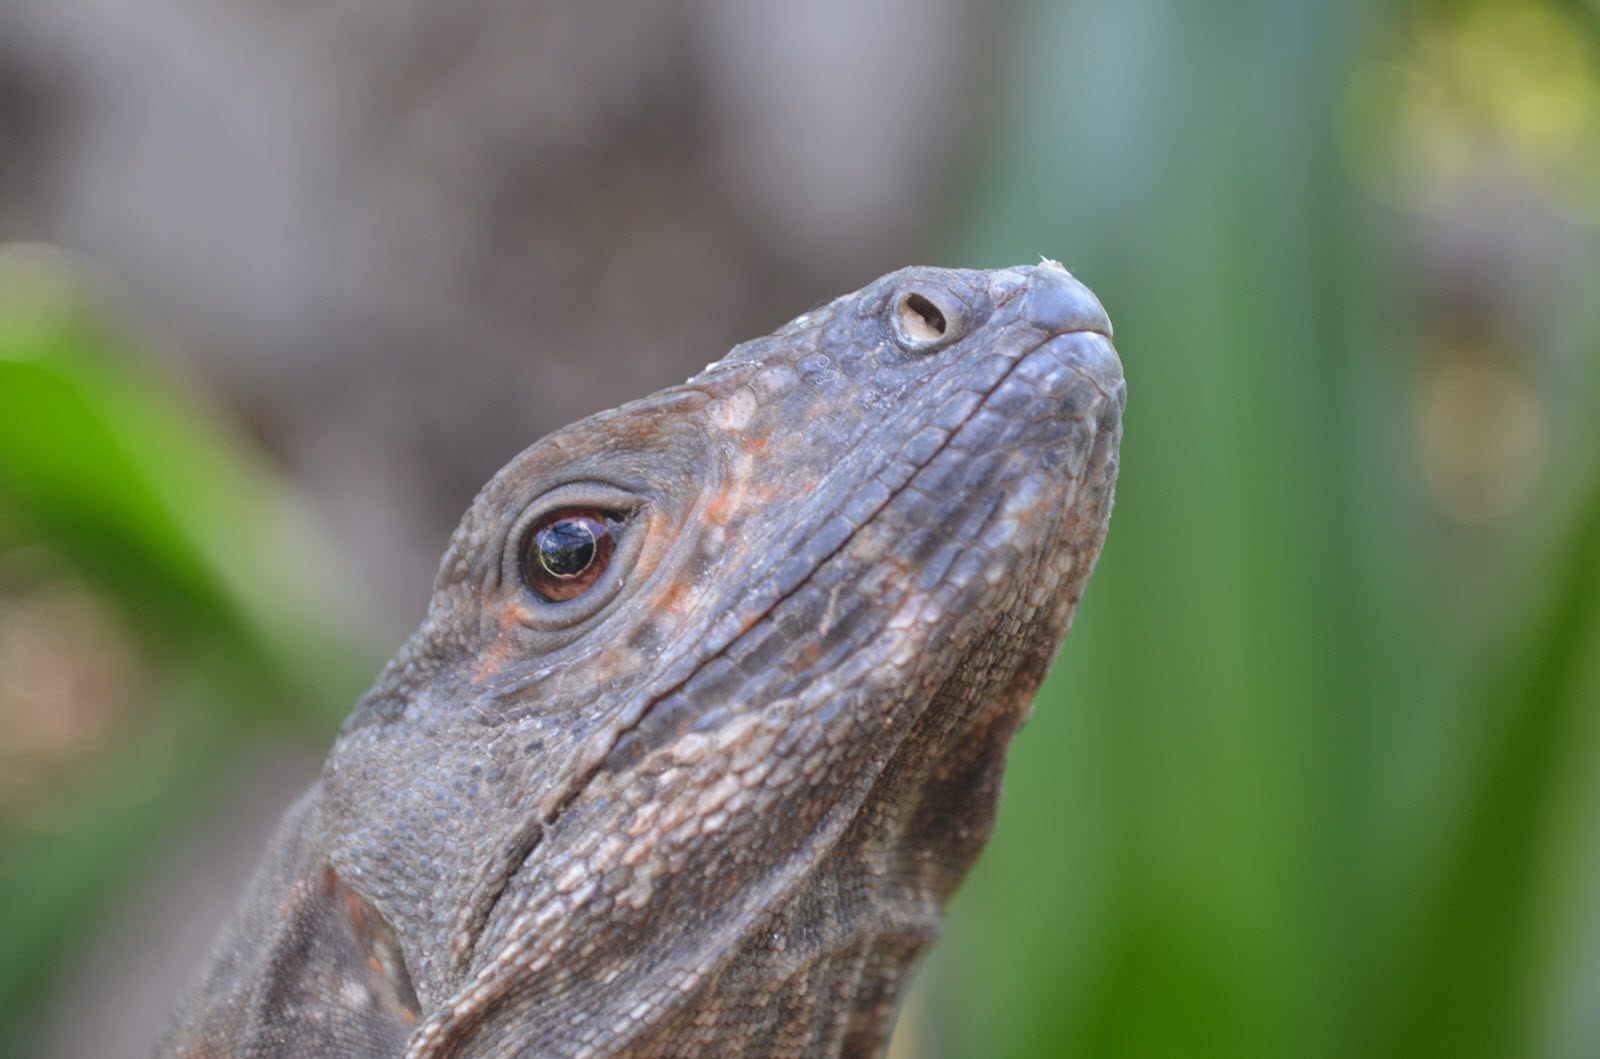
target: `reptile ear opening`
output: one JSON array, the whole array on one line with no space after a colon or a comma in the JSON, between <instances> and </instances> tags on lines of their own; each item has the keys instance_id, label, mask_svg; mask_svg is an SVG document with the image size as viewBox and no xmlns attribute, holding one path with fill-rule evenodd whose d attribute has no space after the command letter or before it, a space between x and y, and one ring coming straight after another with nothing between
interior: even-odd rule
<instances>
[{"instance_id":1,"label":"reptile ear opening","mask_svg":"<svg viewBox=\"0 0 1600 1059\"><path fill-rule=\"evenodd\" d=\"M295 1055L349 1055L352 1040L364 1045L363 1055L400 1055L423 1013L395 929L370 900L344 883L330 866L310 879L302 880L290 890L291 898L277 911L283 920L273 925L273 935L257 974L265 986L255 998L258 1022L292 1044ZM274 1055L290 1053L268 1049Z\"/></svg>"}]
</instances>

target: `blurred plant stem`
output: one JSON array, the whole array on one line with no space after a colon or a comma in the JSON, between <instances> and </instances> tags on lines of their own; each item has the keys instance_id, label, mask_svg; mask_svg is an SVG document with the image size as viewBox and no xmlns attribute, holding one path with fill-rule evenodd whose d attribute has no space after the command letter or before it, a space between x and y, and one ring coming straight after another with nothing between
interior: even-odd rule
<instances>
[{"instance_id":1,"label":"blurred plant stem","mask_svg":"<svg viewBox=\"0 0 1600 1059\"><path fill-rule=\"evenodd\" d=\"M1582 839L1561 827L1568 769L1594 770L1593 748L1572 761L1573 746L1600 721L1600 701L1594 696L1600 656L1600 485L1597 481L1567 543L1547 565L1550 603L1513 633L1508 654L1485 680L1485 714L1493 720L1471 780L1458 795L1459 813L1436 874L1428 880L1417 904L1389 936L1396 979L1377 1001L1376 1037L1366 1054L1403 1056L1532 1055L1552 985L1548 939L1541 937L1549 911L1540 905L1552 897L1542 880L1550 872L1556 849Z\"/></svg>"}]
</instances>

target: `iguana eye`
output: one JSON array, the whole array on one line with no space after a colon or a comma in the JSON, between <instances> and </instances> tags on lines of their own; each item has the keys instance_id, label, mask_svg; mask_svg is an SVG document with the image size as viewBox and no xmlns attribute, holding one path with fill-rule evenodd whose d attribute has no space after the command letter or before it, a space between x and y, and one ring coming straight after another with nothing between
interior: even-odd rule
<instances>
[{"instance_id":1,"label":"iguana eye","mask_svg":"<svg viewBox=\"0 0 1600 1059\"><path fill-rule=\"evenodd\" d=\"M528 529L523 542L522 569L524 580L535 593L552 603L571 600L588 590L602 575L610 561L614 547L611 519L603 512L592 509L562 509L543 516Z\"/></svg>"}]
</instances>

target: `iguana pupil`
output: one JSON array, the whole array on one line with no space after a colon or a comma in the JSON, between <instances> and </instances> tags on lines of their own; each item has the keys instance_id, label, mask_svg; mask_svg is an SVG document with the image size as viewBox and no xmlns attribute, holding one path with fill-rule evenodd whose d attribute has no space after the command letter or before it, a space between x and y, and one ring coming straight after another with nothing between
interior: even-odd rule
<instances>
[{"instance_id":1,"label":"iguana pupil","mask_svg":"<svg viewBox=\"0 0 1600 1059\"><path fill-rule=\"evenodd\" d=\"M593 561L595 549L595 535L586 522L578 519L561 520L538 534L540 564L551 574L564 579L580 575Z\"/></svg>"},{"instance_id":2,"label":"iguana pupil","mask_svg":"<svg viewBox=\"0 0 1600 1059\"><path fill-rule=\"evenodd\" d=\"M546 516L536 523L529 535L524 565L526 578L534 591L547 599L557 602L574 598L589 588L603 574L611 554L613 541L606 521L596 512L559 511Z\"/></svg>"}]
</instances>

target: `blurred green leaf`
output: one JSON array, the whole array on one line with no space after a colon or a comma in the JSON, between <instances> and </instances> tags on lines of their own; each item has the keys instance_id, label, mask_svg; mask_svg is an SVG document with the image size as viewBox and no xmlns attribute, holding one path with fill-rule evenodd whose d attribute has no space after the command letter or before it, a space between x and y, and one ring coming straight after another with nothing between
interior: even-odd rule
<instances>
[{"instance_id":1,"label":"blurred green leaf","mask_svg":"<svg viewBox=\"0 0 1600 1059\"><path fill-rule=\"evenodd\" d=\"M1561 484L1594 475L1592 431L1575 420L1580 448L1556 453L1536 509L1490 534L1442 526L1418 480L1414 414L1423 341L1397 228L1355 186L1332 129L1351 48L1404 8L1267 1L1233 5L1024 4L978 170L948 258L981 265L1055 256L1097 290L1115 322L1129 387L1121 476L1107 549L1059 662L1015 748L995 842L953 905L948 941L929 966L926 1038L948 1056L1541 1055L1550 1045L1550 997L1579 988L1573 925L1591 914L1600 878L1573 850L1600 822L1591 804L1600 768L1595 699L1600 513L1582 513L1562 554ZM1546 409L1548 430L1568 404L1593 417L1599 396L1568 390ZM1530 588L1561 585L1548 614L1528 622ZM1598 343L1588 321L1583 356L1593 363Z\"/></svg>"},{"instance_id":2,"label":"blurred green leaf","mask_svg":"<svg viewBox=\"0 0 1600 1059\"><path fill-rule=\"evenodd\" d=\"M1540 948L1541 877L1550 871L1552 837L1569 844L1575 837L1555 829L1571 743L1600 721L1600 702L1594 695L1595 670L1600 666L1600 487L1598 483L1567 547L1549 566L1553 597L1546 610L1520 628L1514 650L1487 682L1486 715L1494 720L1471 782L1456 796L1459 812L1440 867L1408 919L1394 931L1405 944L1393 957L1399 972L1384 998L1371 1055L1440 1056L1528 1054L1539 1035L1538 1021L1550 983ZM1592 774L1596 764L1592 745L1576 764ZM1592 827L1596 814L1591 810L1582 817Z\"/></svg>"},{"instance_id":3,"label":"blurred green leaf","mask_svg":"<svg viewBox=\"0 0 1600 1059\"><path fill-rule=\"evenodd\" d=\"M134 866L155 855L161 835L205 802L200 794L227 772L243 747L275 725L330 730L361 690L374 661L347 602L330 593L332 563L289 492L257 456L187 402L129 367L112 333L80 296L0 305L0 556L50 555L121 611L145 661L144 716L93 781L72 781L27 823L0 824L0 1048L50 981L50 969L73 939L83 936Z\"/></svg>"}]
</instances>

